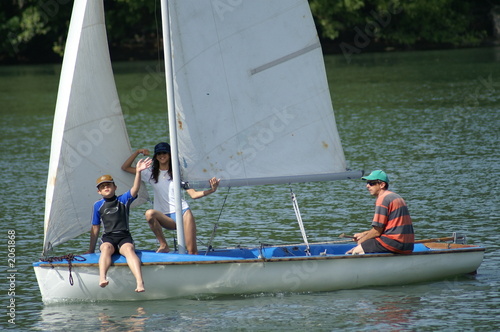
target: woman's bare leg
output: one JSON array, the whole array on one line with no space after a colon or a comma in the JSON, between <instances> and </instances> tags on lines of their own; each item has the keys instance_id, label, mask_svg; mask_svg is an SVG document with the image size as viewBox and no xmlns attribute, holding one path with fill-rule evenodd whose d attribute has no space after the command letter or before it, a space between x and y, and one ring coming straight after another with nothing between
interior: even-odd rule
<instances>
[{"instance_id":1,"label":"woman's bare leg","mask_svg":"<svg viewBox=\"0 0 500 332\"><path fill-rule=\"evenodd\" d=\"M159 211L152 209L150 209L145 212L145 217L148 223L150 228L155 235L159 243L159 247L156 252L161 253L166 253L170 251L168 244L163 233L162 227L167 229L174 230L176 229L175 221Z\"/></svg>"},{"instance_id":2,"label":"woman's bare leg","mask_svg":"<svg viewBox=\"0 0 500 332\"><path fill-rule=\"evenodd\" d=\"M196 233L197 233L195 220L193 215L190 209L189 209L184 213L183 218L184 233L186 244L186 248L189 254L194 254L194 255L198 254L196 239Z\"/></svg>"}]
</instances>

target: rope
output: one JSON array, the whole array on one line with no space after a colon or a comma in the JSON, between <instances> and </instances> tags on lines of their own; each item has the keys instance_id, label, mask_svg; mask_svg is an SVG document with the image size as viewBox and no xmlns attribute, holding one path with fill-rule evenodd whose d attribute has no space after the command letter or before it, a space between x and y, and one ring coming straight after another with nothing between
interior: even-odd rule
<instances>
[{"instance_id":1,"label":"rope","mask_svg":"<svg viewBox=\"0 0 500 332\"><path fill-rule=\"evenodd\" d=\"M52 262L59 262L65 260L68 262L69 272L69 282L72 287L74 283L72 275L72 262L73 260L78 261L83 261L87 260L83 256L71 254L66 254L68 255L53 257L48 257L44 259L39 259L42 261L50 263L52 268L53 268Z\"/></svg>"},{"instance_id":2,"label":"rope","mask_svg":"<svg viewBox=\"0 0 500 332\"><path fill-rule=\"evenodd\" d=\"M336 244L353 242L353 240L351 239L347 239L345 240L326 241L320 242L316 242L312 243L313 245L328 244ZM298 246L306 244L304 243L298 243L294 244L287 244L273 245L269 244L268 246L282 247L286 246L290 247L291 246Z\"/></svg>"},{"instance_id":3,"label":"rope","mask_svg":"<svg viewBox=\"0 0 500 332\"><path fill-rule=\"evenodd\" d=\"M306 249L305 251L307 256L310 256L310 249L305 230L301 216L297 200L291 186L290 187L290 188L292 203L297 219L302 236L307 248Z\"/></svg>"},{"instance_id":4,"label":"rope","mask_svg":"<svg viewBox=\"0 0 500 332\"><path fill-rule=\"evenodd\" d=\"M229 186L226 194L218 216L217 220L214 224L214 225L210 239L207 245L207 249L205 255L209 254L208 253L212 248L212 242L215 236L216 230L217 230L219 221L228 196L229 194L230 188Z\"/></svg>"}]
</instances>

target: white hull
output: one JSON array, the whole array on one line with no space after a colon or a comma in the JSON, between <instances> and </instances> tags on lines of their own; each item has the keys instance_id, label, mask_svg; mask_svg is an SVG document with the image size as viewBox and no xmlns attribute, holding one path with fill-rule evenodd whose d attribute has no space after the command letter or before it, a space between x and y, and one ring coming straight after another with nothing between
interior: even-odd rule
<instances>
[{"instance_id":1,"label":"white hull","mask_svg":"<svg viewBox=\"0 0 500 332\"><path fill-rule=\"evenodd\" d=\"M134 293L135 281L126 263L116 263L108 271L109 286L101 289L98 284L99 279L97 263L73 262L72 274L74 282L72 287L69 282L69 273L67 264L54 264L53 268L48 264L40 264L34 267L44 303L68 301L101 301L105 300L122 301L164 299L184 297L227 295L238 294L286 292L313 292L360 288L370 286L381 286L405 284L445 278L457 275L475 272L481 263L485 249L478 247L468 248L461 250L445 250L420 252L410 255L377 254L353 256L341 255L302 257L288 257L265 259L234 259L216 258L210 261L210 256L198 256L201 261L188 261L189 255L148 253L148 255L160 255L166 258L161 262L143 262L142 270L146 289L145 293Z\"/></svg>"}]
</instances>

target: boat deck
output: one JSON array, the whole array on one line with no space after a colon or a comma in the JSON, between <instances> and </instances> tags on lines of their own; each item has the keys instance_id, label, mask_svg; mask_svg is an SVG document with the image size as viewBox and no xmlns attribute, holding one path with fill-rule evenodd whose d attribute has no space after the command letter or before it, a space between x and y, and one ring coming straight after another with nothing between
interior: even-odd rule
<instances>
[{"instance_id":1,"label":"boat deck","mask_svg":"<svg viewBox=\"0 0 500 332\"><path fill-rule=\"evenodd\" d=\"M201 252L197 255L178 254L178 252L164 253L157 253L153 251L145 250L138 250L136 251L143 264L192 262L191 263L238 261L284 259L289 259L311 257L352 257L345 254L348 250L354 247L356 243L336 244L326 244L310 244L309 249L310 255L307 254L305 245L288 245L257 248L232 248L212 250L207 253ZM448 243L416 243L412 255L418 255L436 252L453 252L467 250L484 250L484 248L477 246ZM71 264L75 265L84 264L97 264L99 259L100 254L83 254L75 257ZM41 266L49 264L54 265L66 264L69 262L65 258L59 261L50 263L44 261L34 262L32 266ZM126 264L125 257L118 254L112 256L112 264ZM378 253L376 254L366 254L361 256L378 256L382 255L389 256L395 254L385 253L387 254Z\"/></svg>"}]
</instances>

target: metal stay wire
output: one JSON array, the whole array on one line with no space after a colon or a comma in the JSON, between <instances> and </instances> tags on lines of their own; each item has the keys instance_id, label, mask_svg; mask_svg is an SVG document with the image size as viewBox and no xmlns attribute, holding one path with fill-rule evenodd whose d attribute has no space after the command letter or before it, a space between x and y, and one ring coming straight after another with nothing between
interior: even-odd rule
<instances>
[{"instance_id":1,"label":"metal stay wire","mask_svg":"<svg viewBox=\"0 0 500 332\"><path fill-rule=\"evenodd\" d=\"M212 242L215 236L216 231L218 227L218 224L220 220L221 215L231 187L230 188L229 186L226 194L222 205L217 220L214 224L214 225L210 239L207 245L207 249L205 255L206 256L211 249L212 247Z\"/></svg>"},{"instance_id":2,"label":"metal stay wire","mask_svg":"<svg viewBox=\"0 0 500 332\"><path fill-rule=\"evenodd\" d=\"M306 249L305 251L307 256L311 256L310 249L302 219L296 197L292 189L292 187L290 184L290 188L292 203L297 219L299 226L304 242L306 245Z\"/></svg>"}]
</instances>

